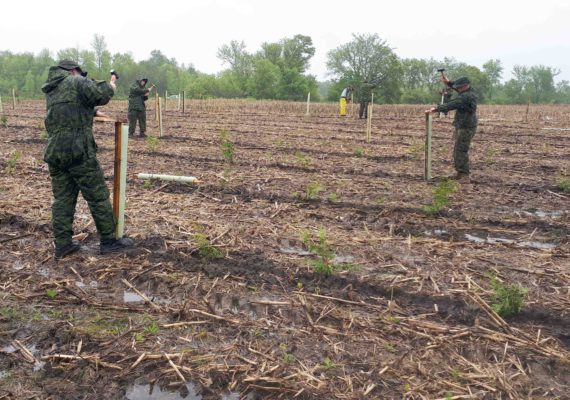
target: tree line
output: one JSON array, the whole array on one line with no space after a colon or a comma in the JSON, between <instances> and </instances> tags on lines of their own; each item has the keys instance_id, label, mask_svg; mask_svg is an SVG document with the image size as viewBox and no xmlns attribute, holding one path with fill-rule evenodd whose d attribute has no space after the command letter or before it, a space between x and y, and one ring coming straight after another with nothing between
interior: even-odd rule
<instances>
[{"instance_id":1,"label":"tree line","mask_svg":"<svg viewBox=\"0 0 570 400\"><path fill-rule=\"evenodd\" d=\"M374 90L375 102L386 103L430 104L439 102L441 83L436 69L445 68L449 77L468 76L482 104L524 104L528 102L539 104L570 103L570 81L554 81L560 71L553 67L541 65L527 66L518 65L514 67L509 80L502 81L504 69L500 60L491 58L479 68L451 58L436 59L399 58L389 44L376 34L353 34L351 40L327 53L327 67L331 80L319 83L315 77L307 73L315 50L311 37L300 34L273 42L264 42L256 52L248 52L243 41L232 41L220 47L216 54L226 68L217 74L208 74L196 70L193 65L179 64L175 58L169 58L159 50L151 50L149 58L137 62L129 52L111 54L103 36L95 34L89 49L68 48L57 51L55 55L47 48L37 54L0 51L0 94L8 95L15 88L20 98L44 98L40 88L47 78L48 69L62 59L78 61L93 79L108 79L110 69L115 69L120 75L117 97L124 98L137 76L143 75L156 85L162 96L166 90L173 95L185 90L187 98L248 98L259 99L304 100L309 92L314 100L337 101L344 86L354 85L358 97L358 87L365 81L379 83Z\"/></svg>"}]
</instances>

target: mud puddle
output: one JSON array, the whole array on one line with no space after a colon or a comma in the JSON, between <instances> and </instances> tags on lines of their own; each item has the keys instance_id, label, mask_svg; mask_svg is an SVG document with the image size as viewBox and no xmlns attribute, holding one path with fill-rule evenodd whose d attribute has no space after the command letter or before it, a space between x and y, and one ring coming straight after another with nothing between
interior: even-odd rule
<instances>
[{"instance_id":1,"label":"mud puddle","mask_svg":"<svg viewBox=\"0 0 570 400\"><path fill-rule=\"evenodd\" d=\"M136 383L128 389L125 395L125 400L201 400L202 396L198 394L194 384L192 383L187 383L175 389L171 389L164 387L162 388L158 386L149 384Z\"/></svg>"},{"instance_id":2,"label":"mud puddle","mask_svg":"<svg viewBox=\"0 0 570 400\"><path fill-rule=\"evenodd\" d=\"M469 241L474 243L483 244L483 243L490 244L510 244L514 245L518 247L540 249L552 249L556 247L556 245L552 243L535 241L519 241L512 239L501 237L491 237L489 236L485 238L475 235L469 234L465 234L465 238Z\"/></svg>"}]
</instances>

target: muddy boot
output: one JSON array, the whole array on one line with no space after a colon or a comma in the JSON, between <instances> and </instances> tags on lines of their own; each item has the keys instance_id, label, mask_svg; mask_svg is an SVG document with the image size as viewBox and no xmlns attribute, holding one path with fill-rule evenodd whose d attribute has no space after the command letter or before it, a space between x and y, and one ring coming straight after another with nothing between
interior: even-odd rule
<instances>
[{"instance_id":1,"label":"muddy boot","mask_svg":"<svg viewBox=\"0 0 570 400\"><path fill-rule=\"evenodd\" d=\"M55 251L55 258L57 259L61 259L80 250L81 247L78 241L72 241L72 243L64 246L56 246Z\"/></svg>"},{"instance_id":2,"label":"muddy boot","mask_svg":"<svg viewBox=\"0 0 570 400\"><path fill-rule=\"evenodd\" d=\"M118 239L112 239L101 241L100 246L100 254L108 254L110 253L124 250L134 246L134 240L126 237Z\"/></svg>"},{"instance_id":3,"label":"muddy boot","mask_svg":"<svg viewBox=\"0 0 570 400\"><path fill-rule=\"evenodd\" d=\"M141 138L145 138L148 136L144 133L146 132L141 132L140 135Z\"/></svg>"},{"instance_id":4,"label":"muddy boot","mask_svg":"<svg viewBox=\"0 0 570 400\"><path fill-rule=\"evenodd\" d=\"M457 173L455 177L454 178L457 182L463 184L467 184L471 183L470 176L469 174L463 173Z\"/></svg>"}]
</instances>

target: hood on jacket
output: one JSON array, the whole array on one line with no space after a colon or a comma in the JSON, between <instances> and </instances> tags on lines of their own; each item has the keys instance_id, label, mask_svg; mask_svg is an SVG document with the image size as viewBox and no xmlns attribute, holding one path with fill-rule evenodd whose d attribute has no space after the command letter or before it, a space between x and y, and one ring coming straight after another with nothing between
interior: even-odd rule
<instances>
[{"instance_id":1,"label":"hood on jacket","mask_svg":"<svg viewBox=\"0 0 570 400\"><path fill-rule=\"evenodd\" d=\"M70 76L69 71L63 69L58 66L51 66L48 73L48 78L45 84L42 85L41 90L46 94L54 90L66 77Z\"/></svg>"},{"instance_id":2,"label":"hood on jacket","mask_svg":"<svg viewBox=\"0 0 570 400\"><path fill-rule=\"evenodd\" d=\"M148 78L143 75L141 75L137 77L136 82L136 83L140 85L140 82L144 80L145 82L145 86L147 82L148 84Z\"/></svg>"}]
</instances>

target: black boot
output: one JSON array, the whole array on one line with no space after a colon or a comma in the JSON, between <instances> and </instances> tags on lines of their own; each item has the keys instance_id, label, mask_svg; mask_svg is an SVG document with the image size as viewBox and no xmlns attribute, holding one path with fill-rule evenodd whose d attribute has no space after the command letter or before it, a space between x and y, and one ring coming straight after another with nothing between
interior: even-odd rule
<instances>
[{"instance_id":1,"label":"black boot","mask_svg":"<svg viewBox=\"0 0 570 400\"><path fill-rule=\"evenodd\" d=\"M57 246L56 244L55 253L55 257L56 259L60 259L65 257L80 250L81 247L78 241L72 241L72 243L67 245L61 246Z\"/></svg>"},{"instance_id":2,"label":"black boot","mask_svg":"<svg viewBox=\"0 0 570 400\"><path fill-rule=\"evenodd\" d=\"M123 250L134 246L134 241L131 239L126 237L122 237L124 238L116 239L102 240L100 244L100 254L108 254L114 252Z\"/></svg>"}]
</instances>

